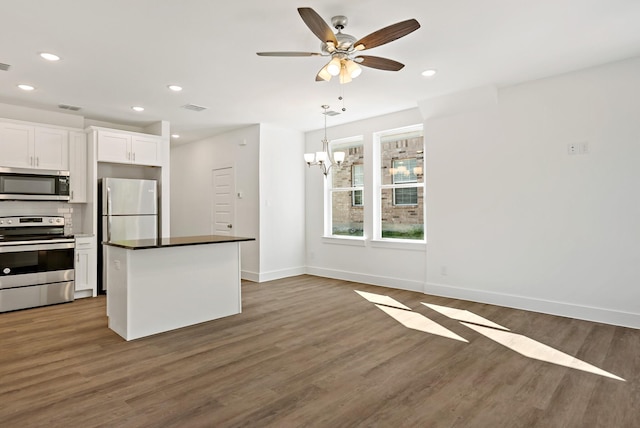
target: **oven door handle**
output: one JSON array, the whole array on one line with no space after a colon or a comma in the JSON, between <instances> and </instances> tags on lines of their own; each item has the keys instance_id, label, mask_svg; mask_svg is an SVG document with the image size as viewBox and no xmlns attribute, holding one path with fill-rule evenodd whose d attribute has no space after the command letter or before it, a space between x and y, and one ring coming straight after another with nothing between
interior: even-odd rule
<instances>
[{"instance_id":1,"label":"oven door handle","mask_svg":"<svg viewBox=\"0 0 640 428\"><path fill-rule=\"evenodd\" d=\"M69 249L73 249L75 246L73 242L68 243L61 243L39 244L30 244L10 245L6 245L0 246L0 253L4 253L25 252L46 250Z\"/></svg>"},{"instance_id":2,"label":"oven door handle","mask_svg":"<svg viewBox=\"0 0 640 428\"><path fill-rule=\"evenodd\" d=\"M107 236L107 242L111 242L111 233L112 219L111 215L112 207L112 203L111 190L109 186L107 186L107 228L106 234Z\"/></svg>"}]
</instances>

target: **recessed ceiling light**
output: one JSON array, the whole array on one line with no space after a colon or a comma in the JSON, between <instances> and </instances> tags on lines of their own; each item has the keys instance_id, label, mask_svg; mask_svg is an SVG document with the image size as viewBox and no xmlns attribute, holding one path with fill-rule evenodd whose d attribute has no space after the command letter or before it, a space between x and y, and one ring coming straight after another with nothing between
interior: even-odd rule
<instances>
[{"instance_id":1,"label":"recessed ceiling light","mask_svg":"<svg viewBox=\"0 0 640 428\"><path fill-rule=\"evenodd\" d=\"M25 91L32 91L36 88L35 87L27 84L19 84L18 87L19 88Z\"/></svg>"},{"instance_id":2,"label":"recessed ceiling light","mask_svg":"<svg viewBox=\"0 0 640 428\"><path fill-rule=\"evenodd\" d=\"M168 88L173 91L175 92L179 92L182 91L183 88L181 86L175 85L168 85Z\"/></svg>"},{"instance_id":3,"label":"recessed ceiling light","mask_svg":"<svg viewBox=\"0 0 640 428\"><path fill-rule=\"evenodd\" d=\"M180 137L180 135L178 134L172 134L171 137L177 139L181 138Z\"/></svg>"},{"instance_id":4,"label":"recessed ceiling light","mask_svg":"<svg viewBox=\"0 0 640 428\"><path fill-rule=\"evenodd\" d=\"M145 110L144 107L138 106L132 106L131 109L137 112L141 112Z\"/></svg>"},{"instance_id":5,"label":"recessed ceiling light","mask_svg":"<svg viewBox=\"0 0 640 428\"><path fill-rule=\"evenodd\" d=\"M438 70L432 69L427 69L420 74L425 77L432 77L436 75L437 71Z\"/></svg>"},{"instance_id":6,"label":"recessed ceiling light","mask_svg":"<svg viewBox=\"0 0 640 428\"><path fill-rule=\"evenodd\" d=\"M56 61L60 60L60 57L57 55L50 53L44 52L39 55L44 59L50 61Z\"/></svg>"}]
</instances>

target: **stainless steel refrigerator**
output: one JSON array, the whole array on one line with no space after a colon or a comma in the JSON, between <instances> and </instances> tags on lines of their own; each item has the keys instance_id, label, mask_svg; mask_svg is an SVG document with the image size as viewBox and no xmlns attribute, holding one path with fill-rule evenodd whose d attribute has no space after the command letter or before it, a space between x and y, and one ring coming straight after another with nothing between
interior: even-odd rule
<instances>
[{"instance_id":1,"label":"stainless steel refrigerator","mask_svg":"<svg viewBox=\"0 0 640 428\"><path fill-rule=\"evenodd\" d=\"M99 223L99 230L98 243L123 240L154 239L158 237L158 215L157 182L153 180L146 180L115 178L102 178L100 182L100 193L99 208L101 215ZM98 279L100 292L106 292L106 269L100 269ZM99 253L99 268L104 267L104 256ZM99 245L100 253L103 245Z\"/></svg>"}]
</instances>

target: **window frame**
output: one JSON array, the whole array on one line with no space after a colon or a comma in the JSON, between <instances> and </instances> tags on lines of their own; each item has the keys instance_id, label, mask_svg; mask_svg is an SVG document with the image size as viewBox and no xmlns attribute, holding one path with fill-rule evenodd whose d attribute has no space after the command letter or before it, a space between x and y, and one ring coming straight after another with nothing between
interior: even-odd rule
<instances>
[{"instance_id":1,"label":"window frame","mask_svg":"<svg viewBox=\"0 0 640 428\"><path fill-rule=\"evenodd\" d=\"M354 188L361 188L361 190L356 190L352 191L352 207L364 207L364 163L354 163L351 167L352 178L352 182ZM356 203L356 195L359 191L360 204ZM361 175L361 182L358 184L356 184L356 177ZM361 173L356 175L355 171L356 167L360 167Z\"/></svg>"},{"instance_id":2,"label":"window frame","mask_svg":"<svg viewBox=\"0 0 640 428\"><path fill-rule=\"evenodd\" d=\"M352 192L351 198L353 201L353 192L358 191L362 191L362 197L363 205L354 207L365 210L364 189L364 179L362 186L340 187L333 187L333 175L338 168L345 168L344 164L339 167L336 165L331 168L324 181L325 212L324 219L324 236L325 240L349 240L364 241L366 238L364 218L362 226L362 235L356 235L352 236L333 233L333 196L335 192ZM364 169L364 157L365 147L363 135L358 135L350 137L337 139L329 141L329 152L333 154L335 150L339 150L339 146L354 143L359 143L362 147L363 156L359 164L362 164Z\"/></svg>"},{"instance_id":3,"label":"window frame","mask_svg":"<svg viewBox=\"0 0 640 428\"><path fill-rule=\"evenodd\" d=\"M427 231L426 220L426 188L424 176L424 157L425 145L424 130L423 123L409 126L386 130L373 133L373 168L374 172L373 183L375 191L374 195L373 226L373 235L372 242L386 245L401 246L406 244L410 247L422 247L426 242ZM422 211L423 239L396 238L382 237L382 196L385 189L391 189L393 196L393 205L396 206L394 188L417 188L418 192L422 191ZM381 172L383 167L381 151L385 138L404 134L416 134L422 137L423 168L422 174L423 176L422 182L413 182L409 183L387 184L382 183ZM409 208L419 206L419 192L417 195L417 204L413 205L396 205L399 207L405 207Z\"/></svg>"}]
</instances>

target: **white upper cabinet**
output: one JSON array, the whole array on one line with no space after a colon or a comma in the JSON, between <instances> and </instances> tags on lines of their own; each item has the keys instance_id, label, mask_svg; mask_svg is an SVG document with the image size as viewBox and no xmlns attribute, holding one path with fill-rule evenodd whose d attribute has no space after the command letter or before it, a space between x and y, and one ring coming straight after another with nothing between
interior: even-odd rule
<instances>
[{"instance_id":1,"label":"white upper cabinet","mask_svg":"<svg viewBox=\"0 0 640 428\"><path fill-rule=\"evenodd\" d=\"M161 146L160 139L156 137L148 137L132 136L132 162L138 164L157 166L161 166L162 162L161 151Z\"/></svg>"},{"instance_id":2,"label":"white upper cabinet","mask_svg":"<svg viewBox=\"0 0 640 428\"><path fill-rule=\"evenodd\" d=\"M122 163L153 166L162 166L161 147L161 138L153 136L141 136L118 132L98 130L97 153L97 160L100 162L107 162Z\"/></svg>"},{"instance_id":3,"label":"white upper cabinet","mask_svg":"<svg viewBox=\"0 0 640 428\"><path fill-rule=\"evenodd\" d=\"M97 158L98 161L105 162L130 163L131 135L107 131L98 131Z\"/></svg>"},{"instance_id":4,"label":"white upper cabinet","mask_svg":"<svg viewBox=\"0 0 640 428\"><path fill-rule=\"evenodd\" d=\"M69 160L70 182L70 198L69 202L74 203L83 203L87 202L87 134L83 132L70 132L69 137Z\"/></svg>"},{"instance_id":5,"label":"white upper cabinet","mask_svg":"<svg viewBox=\"0 0 640 428\"><path fill-rule=\"evenodd\" d=\"M2 155L0 159L0 165L8 167L30 168L56 170L68 170L69 166L68 151L68 131L60 129L17 124L8 123L0 123L0 151Z\"/></svg>"},{"instance_id":6,"label":"white upper cabinet","mask_svg":"<svg viewBox=\"0 0 640 428\"><path fill-rule=\"evenodd\" d=\"M69 170L69 164L68 151L69 153L68 131L59 129L35 127L35 134L34 150L35 162L35 168L54 170Z\"/></svg>"},{"instance_id":7,"label":"white upper cabinet","mask_svg":"<svg viewBox=\"0 0 640 428\"><path fill-rule=\"evenodd\" d=\"M27 168L32 167L34 142L35 127L18 124L8 123L0 123L0 155L0 165L7 167L18 167Z\"/></svg>"}]
</instances>

